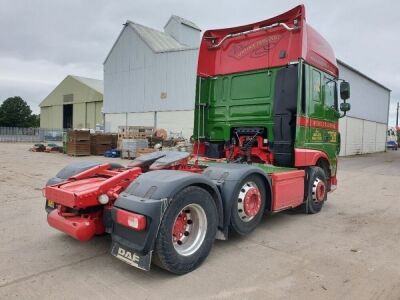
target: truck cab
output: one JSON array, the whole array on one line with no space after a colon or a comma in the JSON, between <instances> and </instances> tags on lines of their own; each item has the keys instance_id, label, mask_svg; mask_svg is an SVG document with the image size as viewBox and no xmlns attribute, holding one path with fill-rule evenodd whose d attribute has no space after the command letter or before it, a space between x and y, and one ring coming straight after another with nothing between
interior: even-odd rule
<instances>
[{"instance_id":1,"label":"truck cab","mask_svg":"<svg viewBox=\"0 0 400 300\"><path fill-rule=\"evenodd\" d=\"M330 190L332 186L336 186L337 155L340 150L340 135L338 131L338 119L350 109L348 100L350 88L348 82L340 81L340 95L344 101L339 108L338 94L339 76L335 56L329 43L305 21L305 7L301 5L290 11L271 19L239 27L206 31L201 42L198 69L194 130L193 138L197 143L193 150L201 155L218 159L224 158L230 161L266 164L283 167L303 168L311 166L320 166L326 174Z\"/></svg>"}]
</instances>

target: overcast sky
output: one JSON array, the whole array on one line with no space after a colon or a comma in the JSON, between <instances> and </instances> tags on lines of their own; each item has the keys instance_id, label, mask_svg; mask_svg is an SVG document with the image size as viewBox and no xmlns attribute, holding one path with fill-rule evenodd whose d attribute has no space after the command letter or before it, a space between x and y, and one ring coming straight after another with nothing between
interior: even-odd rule
<instances>
[{"instance_id":1,"label":"overcast sky","mask_svg":"<svg viewBox=\"0 0 400 300\"><path fill-rule=\"evenodd\" d=\"M400 2L395 0L383 1L340 0L332 1L282 1L270 0L224 1L208 0L195 1L183 0L120 0L116 1L104 0L39 0L0 0L0 102L10 96L20 95L24 98L35 112L39 112L38 105L64 77L70 74L103 79L103 61L122 28L122 24L128 19L141 24L161 30L172 13L194 21L202 30L244 24L261 20L281 13L301 3L306 5L307 21L323 35L332 45L338 58L393 90L390 118L390 123L394 124L395 114L395 102L400 99L400 32Z\"/></svg>"}]
</instances>

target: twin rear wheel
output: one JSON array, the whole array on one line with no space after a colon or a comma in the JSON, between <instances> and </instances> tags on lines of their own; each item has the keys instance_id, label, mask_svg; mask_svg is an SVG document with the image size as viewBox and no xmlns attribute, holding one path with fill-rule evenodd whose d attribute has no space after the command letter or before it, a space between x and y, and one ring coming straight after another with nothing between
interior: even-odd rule
<instances>
[{"instance_id":1,"label":"twin rear wheel","mask_svg":"<svg viewBox=\"0 0 400 300\"><path fill-rule=\"evenodd\" d=\"M231 211L231 228L235 234L244 235L250 233L255 229L262 219L265 209L265 205L266 193L265 184L260 176L253 174L248 176L238 185Z\"/></svg>"},{"instance_id":2,"label":"twin rear wheel","mask_svg":"<svg viewBox=\"0 0 400 300\"><path fill-rule=\"evenodd\" d=\"M218 218L216 205L210 193L198 186L191 186L184 189L176 195L164 214L155 243L153 263L173 273L182 274L193 271L206 259L213 245L217 230ZM253 231L261 221L265 210L266 200L266 191L265 184L259 175L251 174L239 183L235 192L232 206L230 227L235 234L244 235ZM318 167L311 167L306 169L305 192L305 201L302 207L305 213L313 214L320 211L327 196L327 180L324 171Z\"/></svg>"},{"instance_id":3,"label":"twin rear wheel","mask_svg":"<svg viewBox=\"0 0 400 300\"><path fill-rule=\"evenodd\" d=\"M217 229L217 211L215 203L211 195L205 189L195 186L189 186L176 195L165 213L159 229L158 235L156 240L155 249L154 263L163 268L173 273L182 274L190 272L198 267L205 259L208 255L213 245Z\"/></svg>"},{"instance_id":4,"label":"twin rear wheel","mask_svg":"<svg viewBox=\"0 0 400 300\"><path fill-rule=\"evenodd\" d=\"M155 245L153 262L162 268L177 274L182 274L190 272L197 268L207 257L213 245L216 234L218 222L217 209L213 198L205 189L195 186L191 186L186 188L177 194L167 209L161 222ZM239 184L232 208L231 224L234 231L242 235L249 233L254 230L262 218L265 207L265 189L264 184L260 177L256 175L250 175Z\"/></svg>"}]
</instances>

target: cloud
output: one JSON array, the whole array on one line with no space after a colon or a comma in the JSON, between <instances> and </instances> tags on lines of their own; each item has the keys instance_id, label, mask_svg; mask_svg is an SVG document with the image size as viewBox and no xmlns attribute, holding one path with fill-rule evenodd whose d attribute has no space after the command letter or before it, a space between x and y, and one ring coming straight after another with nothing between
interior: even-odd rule
<instances>
[{"instance_id":1,"label":"cloud","mask_svg":"<svg viewBox=\"0 0 400 300\"><path fill-rule=\"evenodd\" d=\"M163 0L146 1L142 0L121 0L117 1L97 0L66 0L62 1L46 0L37 1L23 0L0 0L0 100L17 93L24 96L34 108L67 74L72 74L98 78L102 77L102 64L107 54L127 19L156 28L161 29L172 13L191 20L204 29L234 26L265 19L283 12L299 4L297 1L254 0L250 1L206 0L201 1ZM392 0L383 2L354 0L350 1L339 0L334 2L306 0L307 20L315 28L331 43L338 57L357 69L393 90L391 99L400 99L400 78L397 68L400 64L398 49L400 45L400 36L397 31L400 26L400 18L396 15L400 8L400 2ZM395 121L391 104L391 122Z\"/></svg>"}]
</instances>

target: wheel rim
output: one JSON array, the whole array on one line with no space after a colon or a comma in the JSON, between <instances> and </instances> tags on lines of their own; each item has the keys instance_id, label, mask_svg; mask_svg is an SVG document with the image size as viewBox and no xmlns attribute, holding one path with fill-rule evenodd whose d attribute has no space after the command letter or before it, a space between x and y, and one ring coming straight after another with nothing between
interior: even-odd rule
<instances>
[{"instance_id":1,"label":"wheel rim","mask_svg":"<svg viewBox=\"0 0 400 300\"><path fill-rule=\"evenodd\" d=\"M326 188L324 181L319 178L316 178L313 183L313 187L312 192L313 200L315 203L319 203L323 202L325 198Z\"/></svg>"},{"instance_id":2,"label":"wheel rim","mask_svg":"<svg viewBox=\"0 0 400 300\"><path fill-rule=\"evenodd\" d=\"M174 224L172 230L172 240L174 247L178 254L185 256L188 256L196 252L201 246L204 240L207 230L207 218L204 209L200 206L196 204L189 204L182 209L179 213L175 219Z\"/></svg>"},{"instance_id":3,"label":"wheel rim","mask_svg":"<svg viewBox=\"0 0 400 300\"><path fill-rule=\"evenodd\" d=\"M246 182L241 188L237 200L238 214L241 220L245 222L249 222L259 213L261 206L262 201L260 192L257 186L254 182Z\"/></svg>"}]
</instances>

